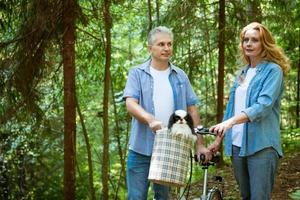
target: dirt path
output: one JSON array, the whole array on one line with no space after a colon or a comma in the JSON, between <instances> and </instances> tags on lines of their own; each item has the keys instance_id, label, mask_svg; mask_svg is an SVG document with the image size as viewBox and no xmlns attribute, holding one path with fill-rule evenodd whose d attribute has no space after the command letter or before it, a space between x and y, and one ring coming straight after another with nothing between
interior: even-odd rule
<instances>
[{"instance_id":1,"label":"dirt path","mask_svg":"<svg viewBox=\"0 0 300 200\"><path fill-rule=\"evenodd\" d=\"M287 200L292 199L288 196L293 192L300 189L300 147L298 152L295 148L294 153L285 153L285 155L280 161L278 172L275 183L274 190L272 196L272 200ZM233 176L232 168L230 166L226 166L221 169L217 169L217 174L221 175L224 179L224 190L225 200L238 200L240 199L239 195L239 191L235 180ZM193 199L197 195L201 194L202 182L197 182L191 186L191 189L189 199ZM197 188L201 188L198 191Z\"/></svg>"},{"instance_id":2,"label":"dirt path","mask_svg":"<svg viewBox=\"0 0 300 200\"><path fill-rule=\"evenodd\" d=\"M286 154L284 158L281 161L274 189L273 196L272 200L284 200L291 199L288 195L292 192L294 192L299 189L300 189L300 151L295 150L295 152Z\"/></svg>"},{"instance_id":3,"label":"dirt path","mask_svg":"<svg viewBox=\"0 0 300 200\"><path fill-rule=\"evenodd\" d=\"M284 157L280 159L280 163L277 176L276 179L274 189L272 196L272 200L287 200L292 199L288 196L293 192L294 192L299 189L300 189L300 151L296 151L292 153L286 153ZM232 171L231 169L226 167L225 171L227 171L225 178L226 183L225 186L225 191L237 191L235 192L229 192L225 193L226 199L229 200L236 200L241 199L236 195L238 192L238 188L235 181L233 176L232 175Z\"/></svg>"}]
</instances>

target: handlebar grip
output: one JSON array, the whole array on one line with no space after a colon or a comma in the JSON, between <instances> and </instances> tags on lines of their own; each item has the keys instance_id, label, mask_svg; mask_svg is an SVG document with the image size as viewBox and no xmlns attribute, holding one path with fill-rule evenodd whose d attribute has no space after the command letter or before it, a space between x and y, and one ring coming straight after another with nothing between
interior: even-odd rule
<instances>
[{"instance_id":1,"label":"handlebar grip","mask_svg":"<svg viewBox=\"0 0 300 200\"><path fill-rule=\"evenodd\" d=\"M194 129L194 131L196 134L203 135L212 135L216 136L216 134L212 132L209 131L209 128L199 127L198 127Z\"/></svg>"},{"instance_id":2,"label":"handlebar grip","mask_svg":"<svg viewBox=\"0 0 300 200\"><path fill-rule=\"evenodd\" d=\"M220 160L221 156L219 152L217 152L217 153L213 155L212 159L209 161L212 163L218 163ZM200 154L200 162L204 162L205 160L205 156L204 154ZM194 158L196 162L199 162L197 155L195 155Z\"/></svg>"},{"instance_id":3,"label":"handlebar grip","mask_svg":"<svg viewBox=\"0 0 300 200\"><path fill-rule=\"evenodd\" d=\"M202 154L200 156L200 161L203 162L205 161L205 156L206 155Z\"/></svg>"}]
</instances>

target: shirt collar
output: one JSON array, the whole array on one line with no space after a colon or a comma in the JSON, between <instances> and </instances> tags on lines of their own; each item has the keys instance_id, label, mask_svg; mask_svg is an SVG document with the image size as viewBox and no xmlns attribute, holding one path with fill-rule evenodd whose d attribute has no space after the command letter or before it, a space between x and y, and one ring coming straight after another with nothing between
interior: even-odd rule
<instances>
[{"instance_id":1,"label":"shirt collar","mask_svg":"<svg viewBox=\"0 0 300 200\"><path fill-rule=\"evenodd\" d=\"M267 62L268 61L262 60L264 61L259 62L256 67L256 72L260 72L263 68ZM242 74L247 72L247 71L250 67L249 63L248 65L247 65L242 68L242 73L241 71Z\"/></svg>"},{"instance_id":2,"label":"shirt collar","mask_svg":"<svg viewBox=\"0 0 300 200\"><path fill-rule=\"evenodd\" d=\"M149 59L144 63L139 66L140 69L150 74L150 64L152 59L151 58ZM173 71L177 73L178 73L178 69L170 62L169 63L170 71L173 72Z\"/></svg>"}]
</instances>

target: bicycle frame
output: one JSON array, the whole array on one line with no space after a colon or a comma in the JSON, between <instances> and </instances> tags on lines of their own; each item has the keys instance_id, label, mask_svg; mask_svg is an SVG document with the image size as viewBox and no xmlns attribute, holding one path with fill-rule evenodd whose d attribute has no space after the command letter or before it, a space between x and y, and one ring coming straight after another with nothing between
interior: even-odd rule
<instances>
[{"instance_id":1,"label":"bicycle frame","mask_svg":"<svg viewBox=\"0 0 300 200\"><path fill-rule=\"evenodd\" d=\"M212 165L215 165L215 162L209 162L211 163L202 164L202 169L204 169L203 182L203 188L201 197L193 200L212 200L215 194L218 198L216 199L222 200L223 198L223 193L221 188L219 188L219 185L214 185L211 189L208 190L208 167ZM222 177L219 177L215 179L220 183L217 184L220 184L222 181ZM221 180L218 180L219 179Z\"/></svg>"},{"instance_id":2,"label":"bicycle frame","mask_svg":"<svg viewBox=\"0 0 300 200\"><path fill-rule=\"evenodd\" d=\"M205 160L205 156L206 155L202 154L200 156L200 162L198 160L197 154L194 158L197 163L200 163L201 163L202 167L203 170L204 168L203 185L203 189L201 197L193 200L211 200L217 198L215 199L222 200L223 198L223 193L222 188L219 188L220 183L222 183L222 177L216 177L216 181L218 181L218 184L216 184L208 191L207 187L208 183L208 167L214 165L219 161L220 155L214 155L212 159L212 160L207 163L203 163ZM197 134L204 135L216 135L213 133L209 132L209 129L201 127L195 129L195 133Z\"/></svg>"},{"instance_id":3,"label":"bicycle frame","mask_svg":"<svg viewBox=\"0 0 300 200\"><path fill-rule=\"evenodd\" d=\"M203 188L203 192L201 198L202 199L206 199L207 197L207 185L208 171L208 167L204 169L204 173Z\"/></svg>"}]
</instances>

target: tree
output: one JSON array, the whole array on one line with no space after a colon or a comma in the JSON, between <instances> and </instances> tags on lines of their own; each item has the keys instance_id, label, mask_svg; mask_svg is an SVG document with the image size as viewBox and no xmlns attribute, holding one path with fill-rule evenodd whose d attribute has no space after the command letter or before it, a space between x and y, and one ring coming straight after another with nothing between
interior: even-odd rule
<instances>
[{"instance_id":1,"label":"tree","mask_svg":"<svg viewBox=\"0 0 300 200\"><path fill-rule=\"evenodd\" d=\"M223 102L224 96L224 75L225 55L225 0L219 0L219 29L218 48L219 52L218 63L218 75L217 94L217 123L223 122L222 121L223 117L224 101ZM221 162L220 165L224 164L223 157ZM223 149L221 149L222 155L223 153Z\"/></svg>"},{"instance_id":2,"label":"tree","mask_svg":"<svg viewBox=\"0 0 300 200\"><path fill-rule=\"evenodd\" d=\"M110 13L110 7L111 3L110 0L104 0L104 8L103 13L104 17L105 37L106 41L105 46L105 72L104 83L103 106L103 139L102 170L102 199L109 199L109 190L108 186L109 174L109 118L108 114L109 106L109 99L110 77L111 55L111 35L112 21Z\"/></svg>"},{"instance_id":3,"label":"tree","mask_svg":"<svg viewBox=\"0 0 300 200\"><path fill-rule=\"evenodd\" d=\"M297 77L297 92L296 103L297 101L296 110L296 127L299 127L300 123L300 45L298 46L299 58L298 62Z\"/></svg>"},{"instance_id":4,"label":"tree","mask_svg":"<svg viewBox=\"0 0 300 200\"><path fill-rule=\"evenodd\" d=\"M62 51L64 74L64 200L75 200L75 157L76 122L76 111L75 88L75 49L74 45L75 41L75 0L63 0L63 25L64 29L63 40L63 51Z\"/></svg>"},{"instance_id":5,"label":"tree","mask_svg":"<svg viewBox=\"0 0 300 200\"><path fill-rule=\"evenodd\" d=\"M300 110L299 19L300 0L280 1L256 1L252 0L234 1L225 1L225 16L220 18L220 0L173 0L169 1L155 0L140 1L134 0L106 1L106 10L109 3L109 16L104 10L104 0L74 0L76 15L76 78L76 97L78 101L76 116L81 123L77 123L76 134L72 139L74 147L73 151L76 169L76 178L69 180L79 183L66 188L76 189L76 199L85 199L92 193L99 197L113 199L125 199L126 191L125 170L131 119L122 100L122 92L124 88L129 68L148 58L145 38L151 21L151 27L164 24L174 31L174 53L171 62L187 72L194 89L200 100L199 109L203 125L210 126L221 120L222 104L226 105L226 99L237 71L242 65L237 58L238 54L239 32L249 21L260 21L271 30L280 46L284 49L292 64L292 68L285 80L285 90L281 107L281 127L287 129L281 134L286 152L292 149L287 141L294 141L294 149L299 139ZM62 50L62 35L67 36L69 29L65 28L62 17L75 14L68 9L63 15L63 4L68 4L71 0L28 0L8 1L0 1L0 153L0 199L63 199L64 173L63 150L64 134L64 118L63 67L62 57L67 52ZM222 45L224 45L224 78L220 73L222 62ZM226 18L226 26L222 30L220 21ZM70 43L66 42L64 49L74 45L70 39ZM221 39L221 29L225 34L225 38ZM72 100L74 91L67 88L70 92ZM207 137L207 145L213 138ZM218 86L223 80L224 88ZM70 72L65 72L65 76L71 76ZM65 114L69 116L70 112L65 109ZM112 26L110 16L114 20ZM65 142L71 141L65 137ZM221 93L223 89L225 98Z\"/></svg>"},{"instance_id":6,"label":"tree","mask_svg":"<svg viewBox=\"0 0 300 200\"><path fill-rule=\"evenodd\" d=\"M148 10L148 22L149 20L148 25L148 32L150 32L152 28L152 11L151 0L147 0Z\"/></svg>"},{"instance_id":7,"label":"tree","mask_svg":"<svg viewBox=\"0 0 300 200\"><path fill-rule=\"evenodd\" d=\"M76 106L82 128L82 131L84 136L84 140L85 140L88 157L89 176L89 196L91 200L96 200L95 190L93 182L94 182L93 171L93 165L92 160L91 147L89 138L86 127L84 121L84 117L81 111L77 98L76 99Z\"/></svg>"},{"instance_id":8,"label":"tree","mask_svg":"<svg viewBox=\"0 0 300 200\"><path fill-rule=\"evenodd\" d=\"M219 51L218 66L218 82L217 97L218 95L217 102L217 121L219 124L222 120L223 116L223 109L224 89L224 77L225 53L225 0L219 0L219 30L218 47Z\"/></svg>"}]
</instances>

